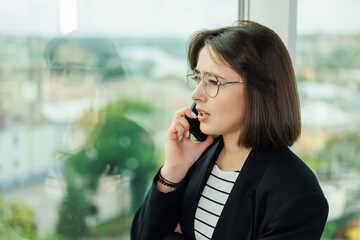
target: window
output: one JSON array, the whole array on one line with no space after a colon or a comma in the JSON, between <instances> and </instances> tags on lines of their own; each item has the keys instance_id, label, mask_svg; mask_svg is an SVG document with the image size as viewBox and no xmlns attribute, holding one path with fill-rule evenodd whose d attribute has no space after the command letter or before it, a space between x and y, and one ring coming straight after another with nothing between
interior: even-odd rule
<instances>
[{"instance_id":1,"label":"window","mask_svg":"<svg viewBox=\"0 0 360 240\"><path fill-rule=\"evenodd\" d=\"M174 111L191 103L190 93L187 89L185 75L187 70L186 59L186 41L194 31L232 24L237 20L237 1L192 1L140 0L136 1L64 0L55 1L41 0L23 0L15 1L5 0L0 3L0 14L3 20L0 24L0 187L0 208L5 209L5 219L0 219L0 228L3 220L7 223L6 238L49 236L54 239L59 233L67 237L104 234L114 220L117 237L127 239L132 215L144 196L150 179L163 161L163 137ZM14 219L19 214L12 205L22 210L21 217ZM25 221L27 228L14 228ZM68 220L70 214L77 225Z\"/></svg>"},{"instance_id":2,"label":"window","mask_svg":"<svg viewBox=\"0 0 360 240\"><path fill-rule=\"evenodd\" d=\"M338 1L340 0L322 1L299 0L298 5L298 28L296 58L296 71L302 107L303 130L301 140L296 146L297 150L310 167L316 172L329 203L330 209L329 216L323 239L360 239L360 136L359 132L360 109L358 105L360 101L360 62L359 58L360 48L360 32L359 21L360 2L352 0Z\"/></svg>"}]
</instances>

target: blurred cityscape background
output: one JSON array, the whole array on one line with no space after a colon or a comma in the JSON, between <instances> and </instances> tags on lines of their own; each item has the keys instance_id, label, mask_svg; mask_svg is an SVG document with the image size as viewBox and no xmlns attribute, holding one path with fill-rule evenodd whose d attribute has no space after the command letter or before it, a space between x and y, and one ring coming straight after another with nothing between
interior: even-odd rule
<instances>
[{"instance_id":1,"label":"blurred cityscape background","mask_svg":"<svg viewBox=\"0 0 360 240\"><path fill-rule=\"evenodd\" d=\"M187 41L194 31L234 24L238 18L238 0L219 1L210 0L172 2L161 0L116 1L84 0L3 0L0 5L0 239L129 239L129 231L133 214L141 202L157 169L162 165L164 137L174 112L192 103L185 78L187 69L186 56ZM323 239L360 239L360 20L360 2L355 0L298 0L296 49L294 63L301 103L303 128L301 138L292 148L315 172L329 202L330 212Z\"/></svg>"}]
</instances>

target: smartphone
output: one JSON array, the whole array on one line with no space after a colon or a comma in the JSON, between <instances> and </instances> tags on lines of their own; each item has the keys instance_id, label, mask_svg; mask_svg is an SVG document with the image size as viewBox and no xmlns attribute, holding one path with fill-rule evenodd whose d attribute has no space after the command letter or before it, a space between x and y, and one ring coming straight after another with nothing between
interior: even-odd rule
<instances>
[{"instance_id":1,"label":"smartphone","mask_svg":"<svg viewBox=\"0 0 360 240\"><path fill-rule=\"evenodd\" d=\"M200 126L200 121L196 118L197 119L190 118L186 116L185 117L190 125L190 133L197 139L195 140L201 141L201 142L206 140L208 136L202 132L201 133ZM197 115L198 115L198 112L195 107L196 107L196 102L195 102L191 105L190 109Z\"/></svg>"}]
</instances>

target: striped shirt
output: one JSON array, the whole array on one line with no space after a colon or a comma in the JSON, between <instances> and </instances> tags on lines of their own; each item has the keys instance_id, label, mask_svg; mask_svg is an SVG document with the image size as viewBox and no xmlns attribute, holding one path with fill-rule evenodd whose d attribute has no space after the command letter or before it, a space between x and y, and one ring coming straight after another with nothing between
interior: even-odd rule
<instances>
[{"instance_id":1,"label":"striped shirt","mask_svg":"<svg viewBox=\"0 0 360 240\"><path fill-rule=\"evenodd\" d=\"M214 230L229 195L238 176L240 171L228 172L223 171L215 164L213 168L209 178L205 186L196 211L194 224L195 238L198 240L206 240L211 239Z\"/></svg>"}]
</instances>

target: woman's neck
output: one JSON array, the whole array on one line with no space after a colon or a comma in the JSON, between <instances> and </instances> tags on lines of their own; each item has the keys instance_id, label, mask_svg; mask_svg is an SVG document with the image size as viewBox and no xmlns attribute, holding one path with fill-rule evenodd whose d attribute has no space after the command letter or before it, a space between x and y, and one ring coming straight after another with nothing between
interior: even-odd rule
<instances>
[{"instance_id":1,"label":"woman's neck","mask_svg":"<svg viewBox=\"0 0 360 240\"><path fill-rule=\"evenodd\" d=\"M220 153L220 154L217 160L217 163L220 169L224 171L236 171L241 170L251 150L251 148L247 148L240 146L239 148L238 143L238 135L223 135L224 146Z\"/></svg>"}]
</instances>

